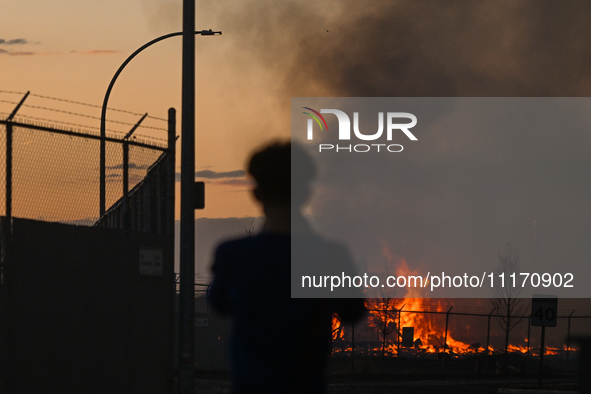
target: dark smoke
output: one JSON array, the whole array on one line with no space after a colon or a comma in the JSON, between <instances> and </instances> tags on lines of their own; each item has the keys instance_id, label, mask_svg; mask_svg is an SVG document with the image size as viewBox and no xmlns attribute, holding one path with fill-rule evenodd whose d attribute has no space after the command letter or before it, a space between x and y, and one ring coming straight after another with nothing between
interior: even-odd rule
<instances>
[{"instance_id":1,"label":"dark smoke","mask_svg":"<svg viewBox=\"0 0 591 394\"><path fill-rule=\"evenodd\" d=\"M255 53L258 59L276 72L289 96L306 96L320 92L329 96L588 96L591 81L588 66L591 62L591 50L586 40L591 36L591 3L584 1L559 2L526 0L518 1L356 1L329 2L323 5L306 1L254 1L225 3L232 6L221 10L212 3L202 4L206 14L211 12L236 44L236 49Z\"/></svg>"}]
</instances>

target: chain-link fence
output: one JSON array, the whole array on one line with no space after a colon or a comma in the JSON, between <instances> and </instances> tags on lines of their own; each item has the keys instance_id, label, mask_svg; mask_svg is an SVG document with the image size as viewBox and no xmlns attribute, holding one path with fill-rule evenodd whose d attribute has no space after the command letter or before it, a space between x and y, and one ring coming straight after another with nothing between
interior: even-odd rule
<instances>
[{"instance_id":1,"label":"chain-link fence","mask_svg":"<svg viewBox=\"0 0 591 394\"><path fill-rule=\"evenodd\" d=\"M431 306L433 300L413 300L426 305L399 305L386 308L378 308L379 300L366 300L369 311L368 317L354 325L341 323L335 316L333 320L333 357L337 373L345 373L352 369L360 373L398 373L414 365L418 373L529 373L538 372L541 350L541 327L531 327L530 315L510 316L516 324L511 326L508 337L507 358L505 358L506 316L497 313L491 308L487 314L485 308L477 305L483 300L475 300L472 307L454 308L452 304ZM545 366L549 373L561 374L575 371L580 347L577 340L588 335L591 316L586 310L580 311L573 310L568 314L561 313L557 318L556 327L547 327L545 337ZM480 309L479 313L468 309Z\"/></svg>"},{"instance_id":2,"label":"chain-link fence","mask_svg":"<svg viewBox=\"0 0 591 394\"><path fill-rule=\"evenodd\" d=\"M90 226L98 223L100 214L100 137L96 127L57 120L49 124L40 122L49 120L38 116L20 115L20 106L31 111L50 111L80 116L95 121L97 117L49 108L42 105L29 105L24 98L20 104L15 101L1 100L5 105L17 105L12 113L2 112L5 116L0 115L0 215L5 216ZM172 215L164 205L164 197L173 198L170 194L174 184L174 130L147 126L153 129L168 130L168 140L151 140L122 135L120 131L110 130L105 139L105 202L113 217L113 209L132 196L125 190L136 191L135 214L142 216L141 210ZM151 187L157 196L149 200L147 190L141 192L146 204L140 203L138 188L144 181L155 163L160 163L158 169L152 169L162 178L151 181ZM123 227L125 221L117 222L102 220L100 225ZM114 121L124 126L133 125L135 130L142 121L135 124L126 122ZM129 222L142 222L141 219L129 217ZM153 204L161 203L162 207L149 207L150 200ZM149 225L135 228L150 231ZM164 222L169 219L160 217L159 221ZM153 118L162 123L165 119ZM129 151L125 158L124 149ZM65 100L69 103L82 104ZM49 99L43 96L37 98Z\"/></svg>"},{"instance_id":3,"label":"chain-link fence","mask_svg":"<svg viewBox=\"0 0 591 394\"><path fill-rule=\"evenodd\" d=\"M173 287L174 234L175 130L174 109L169 110L169 119L152 118L152 122L167 122L168 128L146 126L156 133L167 132L167 140L133 135L147 116L125 111L117 113L135 117L135 123L117 119L113 123L122 127L134 126L126 131L108 129L102 137L97 127L70 119L77 116L88 122L98 123L99 118L91 113L78 113L60 107L66 104L80 106L85 110L96 113L100 107L66 100L0 90L0 393L18 391L23 382L57 380L73 387L82 387L88 384L87 376L107 377L101 381L110 388L96 389L105 393L113 387L153 387L169 385L172 379L173 298L166 290ZM132 270L134 256L148 244L157 252L160 271ZM101 362L103 357L130 361L121 365ZM87 340L100 338L120 338L126 346L110 340L104 343ZM143 376L142 378L117 383L121 376ZM85 306L75 302L68 294L80 294ZM157 359L142 356L145 351L151 354L160 352ZM141 346L134 350L132 343L140 337ZM77 360L83 360L86 367L78 371ZM7 95L20 95L20 100L6 99ZM120 316L111 320L100 317L108 311L107 316ZM154 276L148 281L141 280L140 276ZM71 224L67 226L43 222L57 222ZM108 226L108 230L85 226ZM59 103L59 109L44 102Z\"/></svg>"},{"instance_id":4,"label":"chain-link fence","mask_svg":"<svg viewBox=\"0 0 591 394\"><path fill-rule=\"evenodd\" d=\"M337 317L333 318L333 345L329 370L330 374L398 374L423 376L428 375L525 374L534 375L538 373L541 344L541 328L530 326L530 316L526 314L511 317L518 323L510 330L507 360L504 355L505 333L502 322L505 317L494 312L489 300L460 300L426 299L400 300L386 309L378 307L381 299L369 299L365 302L369 310L366 317L354 324L342 324ZM545 338L545 366L548 376L573 373L577 370L580 353L580 339L589 336L591 329L591 314L587 308L571 310L566 305L572 302L565 302L565 307L558 312L556 327L547 327ZM213 313L206 301L204 284L196 284L196 309L198 316L196 326L201 325L197 342L198 367L207 370L216 370L229 368L228 360L219 361L220 353L226 351L227 343L230 339L230 324L217 322L228 318ZM212 341L218 344L219 348L210 350ZM525 305L530 300L523 300Z\"/></svg>"},{"instance_id":5,"label":"chain-link fence","mask_svg":"<svg viewBox=\"0 0 591 394\"><path fill-rule=\"evenodd\" d=\"M135 230L160 234L174 234L174 205L170 203L174 198L174 162L168 152L164 152L153 165L146 169L146 175L141 178L136 173L143 173L144 169L134 168L134 172L130 170L130 179L134 177L135 186L130 190L126 199L125 195L113 204L96 225L112 228L128 228ZM139 183L135 183L136 179L141 179Z\"/></svg>"}]
</instances>

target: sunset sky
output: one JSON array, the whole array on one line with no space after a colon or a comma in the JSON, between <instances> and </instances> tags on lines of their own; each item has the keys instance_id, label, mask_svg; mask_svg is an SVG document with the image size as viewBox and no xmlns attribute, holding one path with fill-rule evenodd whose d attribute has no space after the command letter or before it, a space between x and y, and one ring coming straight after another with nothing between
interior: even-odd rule
<instances>
[{"instance_id":1,"label":"sunset sky","mask_svg":"<svg viewBox=\"0 0 591 394\"><path fill-rule=\"evenodd\" d=\"M196 130L196 168L207 183L206 209L198 213L199 217L219 218L257 216L261 213L248 193L249 185L241 174L250 151L273 138L289 138L291 97L583 97L591 92L590 2L574 0L556 7L556 2L527 0L469 1L421 1L331 0L327 1L211 0L197 2L196 28L224 31L222 36L196 38L197 81ZM99 116L101 110L37 97L46 96L99 105L115 71L133 51L158 36L181 30L182 0L107 0L99 2L20 0L1 3L0 26L0 112L9 113L26 90L38 95L30 97L26 103ZM178 108L178 131L180 135L181 81L181 37L175 37L154 45L136 57L122 73L111 94L110 107L165 118L169 107ZM19 114L98 126L98 120L24 107ZM135 123L140 116L109 113L109 119ZM165 131L143 129L142 135L165 139ZM113 124L108 126L126 133L130 127ZM145 125L165 127L162 121L150 120ZM504 244L499 242L490 248L498 251Z\"/></svg>"},{"instance_id":2,"label":"sunset sky","mask_svg":"<svg viewBox=\"0 0 591 394\"><path fill-rule=\"evenodd\" d=\"M100 105L109 82L118 67L136 48L161 35L181 30L181 1L122 1L82 2L67 0L48 3L41 1L4 2L0 16L0 100L12 102L20 100L21 95L4 93L8 91L22 92L30 91L34 94ZM197 170L210 170L216 173L243 170L247 156L252 149L272 138L289 138L289 123L281 120L280 107L284 106L283 120L289 109L289 97L277 93L282 87L255 54L240 48L241 37L249 32L223 21L219 12L207 11L209 7L200 3L196 24L198 29L224 30L221 37L197 37ZM130 63L118 80L111 95L109 107L165 118L169 107L177 107L177 130L180 135L181 79L181 37L176 37L161 42L145 51ZM250 198L243 178L201 179L208 181L207 208L197 215L209 217L256 216L260 213ZM19 114L97 126L97 121L23 107ZM25 103L100 116L100 109L86 110L75 105L31 97ZM166 139L164 131L144 130L140 133ZM15 105L0 101L0 112L10 112ZM134 123L139 117L127 116L124 121ZM152 127L166 127L165 123L153 122ZM118 114L109 114L115 120Z\"/></svg>"},{"instance_id":3,"label":"sunset sky","mask_svg":"<svg viewBox=\"0 0 591 394\"><path fill-rule=\"evenodd\" d=\"M551 3L527 1L441 2L341 1L197 1L196 29L223 30L222 37L197 37L197 158L196 169L223 172L241 170L250 151L273 138L289 138L290 97L327 96L369 97L390 96L588 96L591 86L589 67L591 52L585 40L591 29L587 21L590 4L574 1L557 9ZM6 91L25 92L100 105L109 82L118 67L136 48L161 35L181 30L182 0L107 0L99 2L22 0L3 2L0 17L0 100L17 102L20 96ZM132 61L117 81L109 103L111 107L164 118L169 107L181 108L181 37L174 37L149 48ZM207 208L198 215L208 217L251 216L261 214L249 195L243 178L204 179L209 182ZM144 129L143 134L164 138L163 132ZM0 102L0 112L11 112L13 104ZM55 108L74 110L80 109L60 102ZM65 118L63 114L45 113L42 117ZM98 127L98 121L83 119L86 124ZM31 109L23 108L20 114L30 114ZM131 116L125 121L133 123L138 119ZM91 114L98 117L98 108Z\"/></svg>"}]
</instances>

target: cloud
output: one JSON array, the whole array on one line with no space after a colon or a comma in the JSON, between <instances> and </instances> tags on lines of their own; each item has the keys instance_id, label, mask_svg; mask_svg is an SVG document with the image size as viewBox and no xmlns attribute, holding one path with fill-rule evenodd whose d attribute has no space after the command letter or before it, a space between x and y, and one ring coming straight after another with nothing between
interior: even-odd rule
<instances>
[{"instance_id":1,"label":"cloud","mask_svg":"<svg viewBox=\"0 0 591 394\"><path fill-rule=\"evenodd\" d=\"M22 56L43 55L47 55L58 54L55 52L36 52L30 51L14 50L0 49L0 55L17 56ZM16 39L7 40L3 39L0 39L0 45L19 45L32 44L28 40L21 38Z\"/></svg>"},{"instance_id":2,"label":"cloud","mask_svg":"<svg viewBox=\"0 0 591 394\"><path fill-rule=\"evenodd\" d=\"M242 178L247 174L242 170L238 170L222 172L218 172L210 170L201 170L195 172L195 178L214 179L222 179L222 181L216 182L216 184L225 185L243 185L247 186L251 184L249 180L238 178ZM139 165L135 163L129 163L129 170L145 170L150 167L147 165ZM114 170L120 170L123 168L123 164L116 164L118 165L106 166L107 169ZM180 181L181 174L178 171L175 175L176 177L176 181ZM111 174L107 177L118 177L118 174Z\"/></svg>"},{"instance_id":3,"label":"cloud","mask_svg":"<svg viewBox=\"0 0 591 394\"><path fill-rule=\"evenodd\" d=\"M20 38L18 39L12 39L10 40L0 39L0 45L23 45L28 43L29 42L25 39Z\"/></svg>"},{"instance_id":4,"label":"cloud","mask_svg":"<svg viewBox=\"0 0 591 394\"><path fill-rule=\"evenodd\" d=\"M0 54L2 54L10 56L28 56L35 55L38 54L34 52L22 51L9 51L2 49L0 49ZM43 53L46 54L48 53Z\"/></svg>"},{"instance_id":5,"label":"cloud","mask_svg":"<svg viewBox=\"0 0 591 394\"><path fill-rule=\"evenodd\" d=\"M22 51L11 51L4 49L0 49L0 55L3 54L11 56L28 56L36 54L34 53L36 52ZM23 45L28 43L28 41L24 39L12 39L10 40L0 39L0 45Z\"/></svg>"},{"instance_id":6,"label":"cloud","mask_svg":"<svg viewBox=\"0 0 591 394\"><path fill-rule=\"evenodd\" d=\"M7 53L12 56L29 56L37 54L35 52L23 51L14 51L12 52Z\"/></svg>"},{"instance_id":7,"label":"cloud","mask_svg":"<svg viewBox=\"0 0 591 394\"><path fill-rule=\"evenodd\" d=\"M217 185L236 186L245 186L247 187L254 186L254 181L249 179L228 179L226 180L219 181L213 182Z\"/></svg>"},{"instance_id":8,"label":"cloud","mask_svg":"<svg viewBox=\"0 0 591 394\"><path fill-rule=\"evenodd\" d=\"M19 38L20 39L16 39L8 40L9 41L1 40L4 41L2 44L9 45L23 45L28 43L29 42L25 39Z\"/></svg>"},{"instance_id":9,"label":"cloud","mask_svg":"<svg viewBox=\"0 0 591 394\"><path fill-rule=\"evenodd\" d=\"M149 168L149 165L143 164L145 165L140 165L133 163L129 163L128 168L131 169L139 169L144 170ZM111 166L106 166L107 169L123 169L123 164L119 164Z\"/></svg>"},{"instance_id":10,"label":"cloud","mask_svg":"<svg viewBox=\"0 0 591 394\"><path fill-rule=\"evenodd\" d=\"M224 172L218 172L210 170L202 170L196 172L195 175L198 178L218 179L221 178L239 178L245 176L245 171L241 170L237 170Z\"/></svg>"},{"instance_id":11,"label":"cloud","mask_svg":"<svg viewBox=\"0 0 591 394\"><path fill-rule=\"evenodd\" d=\"M111 54L120 53L120 51L114 50L99 50L79 51L75 51L73 50L69 52L72 53L86 55L96 55Z\"/></svg>"},{"instance_id":12,"label":"cloud","mask_svg":"<svg viewBox=\"0 0 591 394\"><path fill-rule=\"evenodd\" d=\"M240 178L246 175L245 171L241 170L228 171L224 172L218 172L210 170L201 170L195 172L195 177L198 178L212 179L235 178ZM180 181L181 174L177 172L176 175L176 181Z\"/></svg>"},{"instance_id":13,"label":"cloud","mask_svg":"<svg viewBox=\"0 0 591 394\"><path fill-rule=\"evenodd\" d=\"M218 179L221 178L239 178L245 176L245 171L241 170L230 171L226 172L218 172L210 170L202 170L195 173L196 178Z\"/></svg>"}]
</instances>

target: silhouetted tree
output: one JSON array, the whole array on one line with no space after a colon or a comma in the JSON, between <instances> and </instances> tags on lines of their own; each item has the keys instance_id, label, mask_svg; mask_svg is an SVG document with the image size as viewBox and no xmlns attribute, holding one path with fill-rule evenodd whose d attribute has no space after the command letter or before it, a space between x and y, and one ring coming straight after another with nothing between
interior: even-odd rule
<instances>
[{"instance_id":1,"label":"silhouetted tree","mask_svg":"<svg viewBox=\"0 0 591 394\"><path fill-rule=\"evenodd\" d=\"M504 364L503 369L506 374L507 367L509 339L509 335L512 330L523 318L518 316L524 314L526 306L523 298L519 298L522 289L518 284L518 277L515 280L515 288L513 285L513 279L509 276L514 273L518 276L520 266L520 258L519 249L510 242L507 242L504 253L498 253L499 264L498 268L495 272L495 286L493 290L496 297L490 301L495 309L495 313L501 316L499 322L502 329L505 335L504 356ZM498 281L501 280L499 276L504 274L504 286L501 286Z\"/></svg>"},{"instance_id":2,"label":"silhouetted tree","mask_svg":"<svg viewBox=\"0 0 591 394\"><path fill-rule=\"evenodd\" d=\"M253 217L249 226L249 227L245 229L245 233L246 233L245 237L250 237L254 235L255 230L254 221L255 223L255 218Z\"/></svg>"},{"instance_id":3,"label":"silhouetted tree","mask_svg":"<svg viewBox=\"0 0 591 394\"><path fill-rule=\"evenodd\" d=\"M387 339L387 336L396 330L397 332L397 325L395 321L397 312L396 305L397 299L391 298L381 298L377 299L378 303L377 319L374 320L382 338L382 373L384 373L385 351Z\"/></svg>"},{"instance_id":4,"label":"silhouetted tree","mask_svg":"<svg viewBox=\"0 0 591 394\"><path fill-rule=\"evenodd\" d=\"M396 319L398 312L397 306L401 300L400 298L395 298L396 293L396 289L392 288L381 289L382 297L369 300L371 304L367 305L370 310L370 318L373 326L377 328L382 340L382 373L384 373L385 351L388 335L389 335L396 331L396 335L400 335L399 329L397 326ZM384 278L388 277L388 272L386 269L384 276Z\"/></svg>"}]
</instances>

